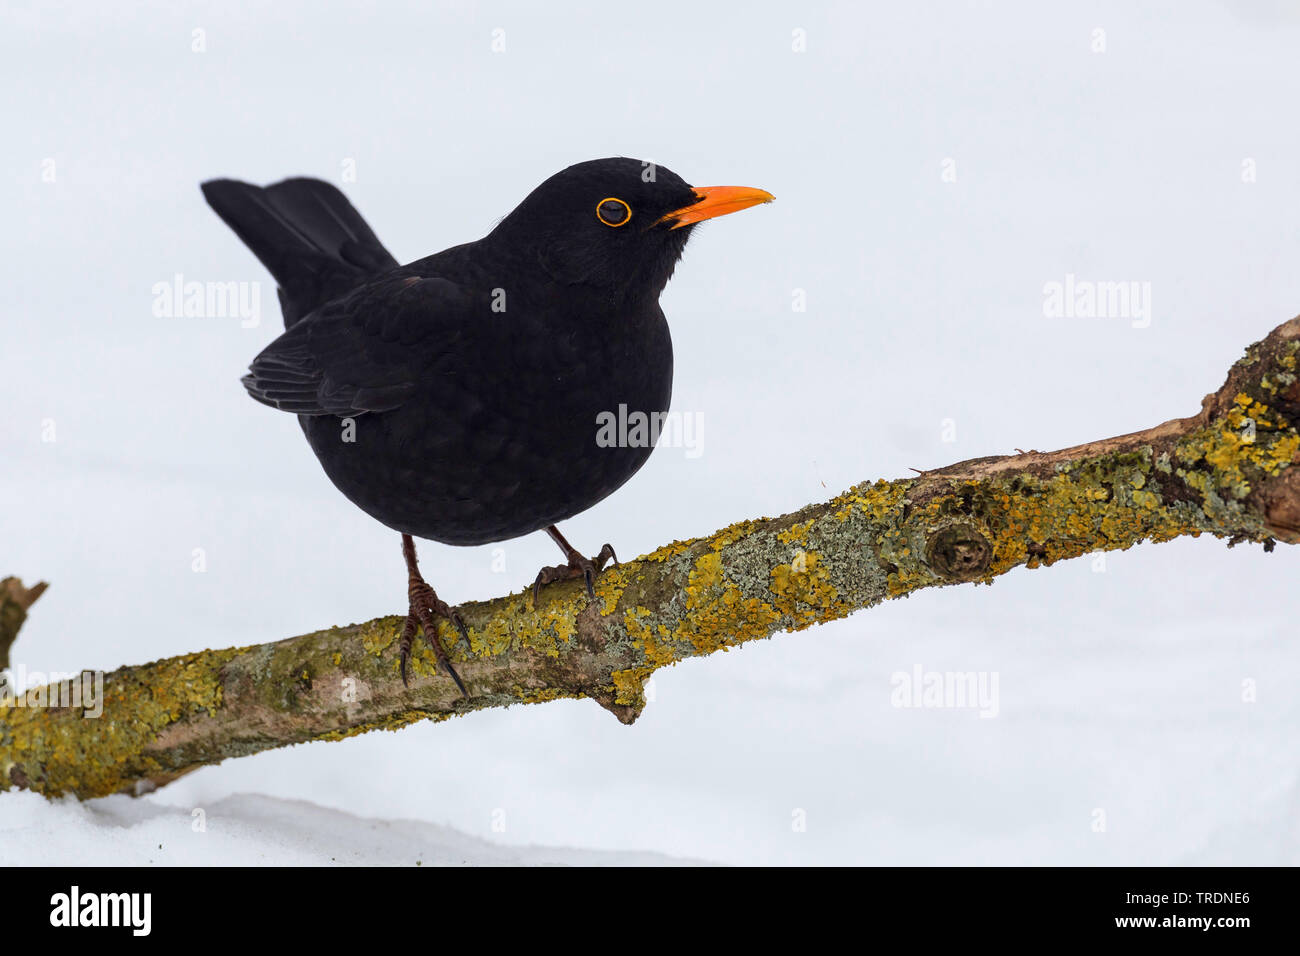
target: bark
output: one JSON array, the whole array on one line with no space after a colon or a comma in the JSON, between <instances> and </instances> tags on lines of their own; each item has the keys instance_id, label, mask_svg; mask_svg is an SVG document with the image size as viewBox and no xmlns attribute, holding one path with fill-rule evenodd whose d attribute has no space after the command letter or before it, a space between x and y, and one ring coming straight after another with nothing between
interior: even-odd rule
<instances>
[{"instance_id":1,"label":"bark","mask_svg":"<svg viewBox=\"0 0 1300 956\"><path fill-rule=\"evenodd\" d=\"M19 631L26 619L29 608L44 592L48 586L45 582L40 582L30 588L25 588L20 579L13 577L0 578L0 671L9 668L9 650L16 638Z\"/></svg>"},{"instance_id":2,"label":"bark","mask_svg":"<svg viewBox=\"0 0 1300 956\"><path fill-rule=\"evenodd\" d=\"M536 612L526 592L459 607L471 633L469 647L446 628L440 634L471 695L463 699L448 678L435 672L433 652L419 643L408 690L399 679L397 651L404 617L387 617L258 646L208 650L118 670L106 676L103 716L87 718L82 707L0 706L0 785L86 798L122 791L141 793L204 765L293 743L326 740L489 708L567 698L591 698L629 724L644 707L643 684L656 669L784 631L797 631L920 589L968 582L987 583L1017 566L1038 567L1085 554L1203 534L1265 546L1300 542L1300 385L1300 320L1294 318L1251 347L1197 414L1146 430L1055 452L974 459L904 479L866 483L782 517L741 521L706 537L674 543L601 574L590 604L578 581L548 586Z\"/></svg>"}]
</instances>

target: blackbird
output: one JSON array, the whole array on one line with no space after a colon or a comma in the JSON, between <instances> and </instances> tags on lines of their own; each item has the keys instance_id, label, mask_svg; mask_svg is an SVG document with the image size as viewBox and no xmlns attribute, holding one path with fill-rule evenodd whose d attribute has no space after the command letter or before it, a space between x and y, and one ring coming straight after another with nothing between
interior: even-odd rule
<instances>
[{"instance_id":1,"label":"blackbird","mask_svg":"<svg viewBox=\"0 0 1300 956\"><path fill-rule=\"evenodd\" d=\"M484 237L400 266L338 188L317 179L293 178L265 187L222 178L202 184L204 198L274 276L287 330L255 357L242 383L255 400L295 415L330 481L359 508L401 534L408 579L408 613L400 646L400 671L405 683L414 635L420 630L463 695L468 693L436 634L436 617L447 618L469 644L464 622L420 576L413 537L469 547L545 530L563 551L565 564L541 569L534 584L534 603L543 584L581 576L593 598L593 579L615 555L608 543L590 560L568 543L555 525L597 504L631 478L654 450L650 441L598 442L599 416L620 413L664 414L669 409L673 364L669 329L658 300L697 223L773 199L765 190L740 187L694 187L663 167L623 157L574 164L544 181Z\"/></svg>"}]
</instances>

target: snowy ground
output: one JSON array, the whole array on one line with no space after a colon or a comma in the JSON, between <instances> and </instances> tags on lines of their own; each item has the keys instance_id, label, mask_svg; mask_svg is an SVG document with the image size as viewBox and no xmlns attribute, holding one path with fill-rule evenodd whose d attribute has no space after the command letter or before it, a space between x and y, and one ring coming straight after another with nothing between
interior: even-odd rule
<instances>
[{"instance_id":1,"label":"snowy ground","mask_svg":"<svg viewBox=\"0 0 1300 956\"><path fill-rule=\"evenodd\" d=\"M663 448L619 494L564 526L569 539L593 551L607 539L626 557L748 517L783 513L859 482L1019 448L1058 448L1194 413L1244 347L1300 309L1300 76L1294 66L1300 23L1292 5L1264 1L1143 5L752 3L741 14L688 2L631 8L516 3L374 5L344 14L289 0L271 6L158 4L128 21L107 5L7 2L0 14L0 51L11 145L0 153L0 279L5 291L0 377L0 573L51 581L13 652L28 670L109 669L199 648L262 642L402 610L405 582L396 539L332 490L291 419L248 401L237 379L279 324L266 274L201 202L196 183L223 174L262 182L300 173L336 180L402 260L478 236L546 175L574 161L620 153L658 160L694 182L764 186L778 201L700 230L663 299L677 350L674 407L703 421L703 455ZM1300 552L1185 540L915 595L836 623L659 672L646 715L626 728L591 702L558 702L259 755L197 772L145 799L51 804L29 794L0 794L0 863L550 862L1300 864L1300 659L1295 628ZM422 548L429 579L452 602L520 590L556 555L543 537L486 549ZM261 320L156 316L151 289L180 274L197 281L261 282ZM1048 317L1043 286L1066 278L1151 283L1151 320ZM997 712L893 707L894 675L916 669L997 675Z\"/></svg>"},{"instance_id":2,"label":"snowy ground","mask_svg":"<svg viewBox=\"0 0 1300 956\"><path fill-rule=\"evenodd\" d=\"M569 866L644 866L689 865L700 862L652 853L595 851L532 846L505 846L445 827L416 820L375 820L321 807L312 803L250 794L231 796L202 809L180 808L121 796L82 804L70 799L52 802L25 792L7 801L6 812L0 819L0 866L68 863L87 866L144 865L192 866L321 865L446 866L478 865Z\"/></svg>"}]
</instances>

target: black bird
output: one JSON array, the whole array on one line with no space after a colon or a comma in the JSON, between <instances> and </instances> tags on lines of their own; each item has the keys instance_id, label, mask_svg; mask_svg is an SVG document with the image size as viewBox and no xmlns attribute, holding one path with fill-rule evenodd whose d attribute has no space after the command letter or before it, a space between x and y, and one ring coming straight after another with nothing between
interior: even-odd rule
<instances>
[{"instance_id":1,"label":"black bird","mask_svg":"<svg viewBox=\"0 0 1300 956\"><path fill-rule=\"evenodd\" d=\"M318 179L294 178L264 188L228 179L203 183L205 199L276 278L286 330L254 359L242 383L256 400L295 415L329 478L355 505L400 534L408 575L409 610L401 644L402 680L418 628L463 694L467 691L436 635L435 616L448 618L469 643L464 623L419 575L413 536L464 546L501 541L545 529L564 552L565 564L542 569L534 585L534 604L542 584L583 575L591 597L593 578L615 554L607 543L591 561L567 543L555 524L592 507L626 482L645 463L653 446L603 447L596 428L600 414L667 413L673 364L669 329L658 301L696 223L773 199L766 191L740 187L694 188L665 168L625 157L574 164L543 182L483 238L401 266L338 189Z\"/></svg>"}]
</instances>

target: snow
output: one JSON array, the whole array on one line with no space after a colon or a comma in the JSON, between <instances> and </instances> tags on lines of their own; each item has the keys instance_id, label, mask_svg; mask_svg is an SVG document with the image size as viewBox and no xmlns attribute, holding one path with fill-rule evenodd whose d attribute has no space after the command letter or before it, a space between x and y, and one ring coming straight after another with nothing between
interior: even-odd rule
<instances>
[{"instance_id":1,"label":"snow","mask_svg":"<svg viewBox=\"0 0 1300 956\"><path fill-rule=\"evenodd\" d=\"M693 2L584 12L560 4L376 4L334 16L302 0L202 9L161 1L126 20L107 5L6 2L0 16L0 62L11 77L0 189L0 383L0 573L50 581L13 650L27 670L109 669L202 648L265 642L404 609L405 579L397 538L338 496L291 420L247 399L237 379L279 325L267 274L200 200L200 180L315 175L337 182L403 261L479 236L544 177L572 162L619 153L658 160L694 183L762 186L777 202L701 228L663 297L676 351L674 408L702 423L700 453L662 448L625 488L562 530L591 553L608 540L624 558L749 517L785 513L859 482L1022 448L1057 449L1195 413L1245 347L1300 310L1300 124L1293 123L1300 17L1285 3L1196 0L1171 10L1142 5L749 3L743 13ZM1300 552L1185 539L911 596L824 626L660 671L645 716L628 728L591 702L560 701L266 753L200 770L145 798L73 803L0 793L0 863L607 863L1300 864L1300 663L1295 628ZM522 590L557 554L538 534L493 548L420 547L424 570L452 603ZM261 322L154 315L152 289L179 274L198 281L261 282ZM1150 282L1151 323L1044 315L1044 286L1078 280ZM998 710L893 707L894 674L921 671L998 675Z\"/></svg>"},{"instance_id":2,"label":"snow","mask_svg":"<svg viewBox=\"0 0 1300 956\"><path fill-rule=\"evenodd\" d=\"M52 801L27 792L9 796L0 823L0 866L23 865L132 866L248 866L269 864L303 866L355 865L372 866L647 866L688 865L700 862L652 853L596 851L532 846L505 846L445 827L416 820L377 820L325 808L304 800L288 800L253 794L238 794L216 801L210 807L188 809L120 795L83 804L70 797Z\"/></svg>"}]
</instances>

